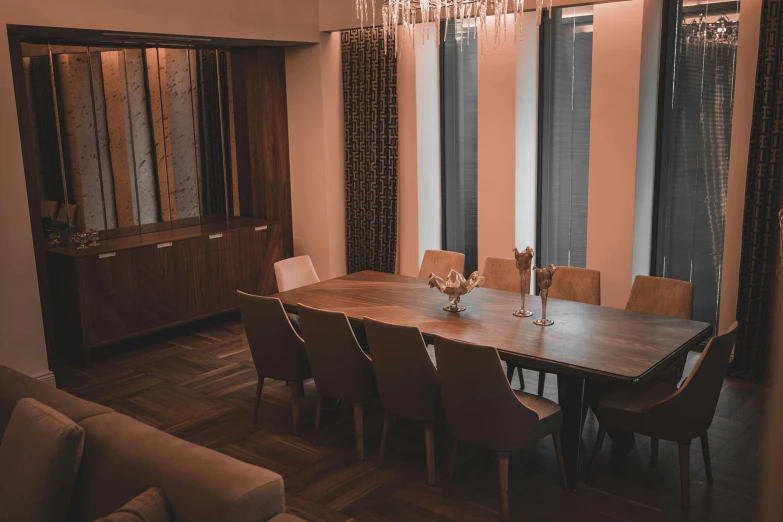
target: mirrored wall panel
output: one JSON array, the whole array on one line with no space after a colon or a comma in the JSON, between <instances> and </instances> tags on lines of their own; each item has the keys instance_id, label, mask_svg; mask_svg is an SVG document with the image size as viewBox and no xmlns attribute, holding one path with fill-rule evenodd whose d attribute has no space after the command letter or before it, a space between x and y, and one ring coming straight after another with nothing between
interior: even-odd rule
<instances>
[{"instance_id":1,"label":"mirrored wall panel","mask_svg":"<svg viewBox=\"0 0 783 522\"><path fill-rule=\"evenodd\" d=\"M75 231L98 231L108 238L199 224L207 220L226 219L235 215L231 151L229 56L224 50L194 48L69 46L27 43L23 45L23 59L33 139L40 159L37 169L44 196L41 207L44 225L50 236Z\"/></svg>"}]
</instances>

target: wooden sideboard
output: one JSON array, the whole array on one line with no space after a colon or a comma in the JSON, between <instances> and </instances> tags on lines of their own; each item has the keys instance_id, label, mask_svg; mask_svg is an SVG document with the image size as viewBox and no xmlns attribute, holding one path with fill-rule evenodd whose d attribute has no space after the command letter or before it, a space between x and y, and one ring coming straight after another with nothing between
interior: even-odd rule
<instances>
[{"instance_id":1,"label":"wooden sideboard","mask_svg":"<svg viewBox=\"0 0 783 522\"><path fill-rule=\"evenodd\" d=\"M279 224L256 218L240 218L229 221L104 241L95 247L81 250L73 246L52 246L46 251L48 263L58 349L65 359L89 363L91 349L133 337L237 309L236 290L263 295L277 292L273 264L285 256L283 227Z\"/></svg>"}]
</instances>

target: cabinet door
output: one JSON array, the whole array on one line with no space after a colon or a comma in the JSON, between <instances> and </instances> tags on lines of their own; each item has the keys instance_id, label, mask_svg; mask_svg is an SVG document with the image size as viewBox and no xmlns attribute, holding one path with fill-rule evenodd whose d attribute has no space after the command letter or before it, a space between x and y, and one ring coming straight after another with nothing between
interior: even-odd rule
<instances>
[{"instance_id":1,"label":"cabinet door","mask_svg":"<svg viewBox=\"0 0 783 522\"><path fill-rule=\"evenodd\" d=\"M188 255L183 256L181 260L183 267L182 271L184 290L190 315L196 317L216 313L234 308L236 303L232 249L230 247L233 240L232 233L228 232L211 237L199 238L188 246Z\"/></svg>"},{"instance_id":2,"label":"cabinet door","mask_svg":"<svg viewBox=\"0 0 783 522\"><path fill-rule=\"evenodd\" d=\"M260 228L257 230L252 228L239 231L235 234L234 249L234 266L236 289L246 293L258 295L263 292L262 273L261 265L265 262L264 253L267 234L267 228Z\"/></svg>"},{"instance_id":3,"label":"cabinet door","mask_svg":"<svg viewBox=\"0 0 783 522\"><path fill-rule=\"evenodd\" d=\"M188 314L187 303L183 282L180 274L179 245L174 242L138 248L133 251L133 261L137 269L136 293L139 304L139 326L141 330L148 330L187 319Z\"/></svg>"},{"instance_id":4,"label":"cabinet door","mask_svg":"<svg viewBox=\"0 0 783 522\"><path fill-rule=\"evenodd\" d=\"M79 258L76 263L80 302L81 306L84 340L86 345L91 346L130 335L139 330L138 302L135 297L136 272L130 251L119 251L111 254L95 255Z\"/></svg>"},{"instance_id":5,"label":"cabinet door","mask_svg":"<svg viewBox=\"0 0 783 522\"><path fill-rule=\"evenodd\" d=\"M274 268L274 263L285 258L284 241L283 231L281 225L276 224L274 225L269 225L263 243L263 261L258 268L260 272L259 276L261 288L259 293L262 295L268 295L278 292Z\"/></svg>"}]
</instances>

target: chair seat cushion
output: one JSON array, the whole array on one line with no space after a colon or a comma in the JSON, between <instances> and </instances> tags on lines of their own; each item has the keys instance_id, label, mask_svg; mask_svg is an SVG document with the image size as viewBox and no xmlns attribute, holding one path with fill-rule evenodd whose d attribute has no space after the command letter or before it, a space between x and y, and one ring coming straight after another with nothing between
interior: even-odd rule
<instances>
[{"instance_id":1,"label":"chair seat cushion","mask_svg":"<svg viewBox=\"0 0 783 522\"><path fill-rule=\"evenodd\" d=\"M97 522L169 522L171 518L168 502L164 491L158 487L154 487L147 490L135 498L113 513L96 521Z\"/></svg>"},{"instance_id":2,"label":"chair seat cushion","mask_svg":"<svg viewBox=\"0 0 783 522\"><path fill-rule=\"evenodd\" d=\"M65 416L33 399L26 398L19 401L12 414L0 446L0 520L11 522L64 522L68 514L74 484L82 457L85 433L84 429Z\"/></svg>"},{"instance_id":3,"label":"chair seat cushion","mask_svg":"<svg viewBox=\"0 0 783 522\"><path fill-rule=\"evenodd\" d=\"M528 408L536 413L539 419L539 429L538 438L542 437L560 429L562 425L562 411L559 405L548 399L528 393L520 391L513 391L518 399Z\"/></svg>"},{"instance_id":4,"label":"chair seat cushion","mask_svg":"<svg viewBox=\"0 0 783 522\"><path fill-rule=\"evenodd\" d=\"M608 427L614 427L636 432L642 433L644 417L652 406L670 396L677 391L677 387L673 384L657 381L653 381L646 385L639 387L629 387L617 388L607 392L600 398L598 407L597 416L601 424Z\"/></svg>"},{"instance_id":5,"label":"chair seat cushion","mask_svg":"<svg viewBox=\"0 0 783 522\"><path fill-rule=\"evenodd\" d=\"M267 522L304 522L304 520L294 515L287 513L281 513L272 518Z\"/></svg>"}]
</instances>

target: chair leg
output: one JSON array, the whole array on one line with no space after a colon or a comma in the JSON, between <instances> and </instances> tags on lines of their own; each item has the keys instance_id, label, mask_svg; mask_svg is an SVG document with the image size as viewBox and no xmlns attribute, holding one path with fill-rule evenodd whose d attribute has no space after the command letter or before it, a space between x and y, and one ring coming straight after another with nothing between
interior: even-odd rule
<instances>
[{"instance_id":1,"label":"chair leg","mask_svg":"<svg viewBox=\"0 0 783 522\"><path fill-rule=\"evenodd\" d=\"M253 415L253 423L256 424L258 423L258 416L259 412L262 393L264 382L264 377L259 375L258 380L255 405Z\"/></svg>"},{"instance_id":2,"label":"chair leg","mask_svg":"<svg viewBox=\"0 0 783 522\"><path fill-rule=\"evenodd\" d=\"M435 478L434 433L434 425L428 423L425 427L425 445L426 457L427 479L427 484L430 486L434 486L436 481Z\"/></svg>"},{"instance_id":3,"label":"chair leg","mask_svg":"<svg viewBox=\"0 0 783 522\"><path fill-rule=\"evenodd\" d=\"M364 460L363 430L363 402L358 402L353 404L354 427L356 444L357 460Z\"/></svg>"},{"instance_id":4,"label":"chair leg","mask_svg":"<svg viewBox=\"0 0 783 522\"><path fill-rule=\"evenodd\" d=\"M538 394L539 396L543 396L546 376L546 372L540 371L539 373L538 390Z\"/></svg>"},{"instance_id":5,"label":"chair leg","mask_svg":"<svg viewBox=\"0 0 783 522\"><path fill-rule=\"evenodd\" d=\"M294 435L299 436L300 432L300 387L301 383L296 382L287 383L291 394L291 403L293 426Z\"/></svg>"},{"instance_id":6,"label":"chair leg","mask_svg":"<svg viewBox=\"0 0 783 522\"><path fill-rule=\"evenodd\" d=\"M681 476L681 486L682 508L686 510L690 508L690 452L691 440L679 442L679 456Z\"/></svg>"},{"instance_id":7,"label":"chair leg","mask_svg":"<svg viewBox=\"0 0 783 522\"><path fill-rule=\"evenodd\" d=\"M659 439L656 437L651 437L651 464L657 463L659 452Z\"/></svg>"},{"instance_id":8,"label":"chair leg","mask_svg":"<svg viewBox=\"0 0 783 522\"><path fill-rule=\"evenodd\" d=\"M500 518L502 522L508 522L509 518L509 501L508 497L509 471L509 453L498 453L498 460L499 477L500 487Z\"/></svg>"},{"instance_id":9,"label":"chair leg","mask_svg":"<svg viewBox=\"0 0 783 522\"><path fill-rule=\"evenodd\" d=\"M606 434L607 430L606 430L605 426L599 424L599 432L596 441L592 457L591 462L590 470L588 476L588 483L592 482L593 477L599 460L601 451Z\"/></svg>"},{"instance_id":10,"label":"chair leg","mask_svg":"<svg viewBox=\"0 0 783 522\"><path fill-rule=\"evenodd\" d=\"M456 467L456 463L459 449L459 442L456 438L452 438L447 472L443 492L443 498L450 498L452 493L452 482Z\"/></svg>"},{"instance_id":11,"label":"chair leg","mask_svg":"<svg viewBox=\"0 0 783 522\"><path fill-rule=\"evenodd\" d=\"M711 486L713 485L713 475L712 471L710 451L709 452L708 434L705 432L701 437L701 443L706 475L707 480L707 484Z\"/></svg>"},{"instance_id":12,"label":"chair leg","mask_svg":"<svg viewBox=\"0 0 783 522\"><path fill-rule=\"evenodd\" d=\"M319 432L322 412L324 399L322 395L318 394L317 399L316 414L312 439L313 444L317 444L317 439Z\"/></svg>"},{"instance_id":13,"label":"chair leg","mask_svg":"<svg viewBox=\"0 0 783 522\"><path fill-rule=\"evenodd\" d=\"M520 381L520 390L524 390L525 388L525 382L522 367L517 368Z\"/></svg>"},{"instance_id":14,"label":"chair leg","mask_svg":"<svg viewBox=\"0 0 783 522\"><path fill-rule=\"evenodd\" d=\"M379 453L378 466L382 467L384 458L387 441L389 419L390 421L388 412L384 411L384 415L382 431L380 448Z\"/></svg>"},{"instance_id":15,"label":"chair leg","mask_svg":"<svg viewBox=\"0 0 783 522\"><path fill-rule=\"evenodd\" d=\"M568 490L568 485L566 473L564 464L564 460L562 451L561 436L560 431L557 430L552 433L554 446L558 463L558 465L564 489Z\"/></svg>"}]
</instances>

